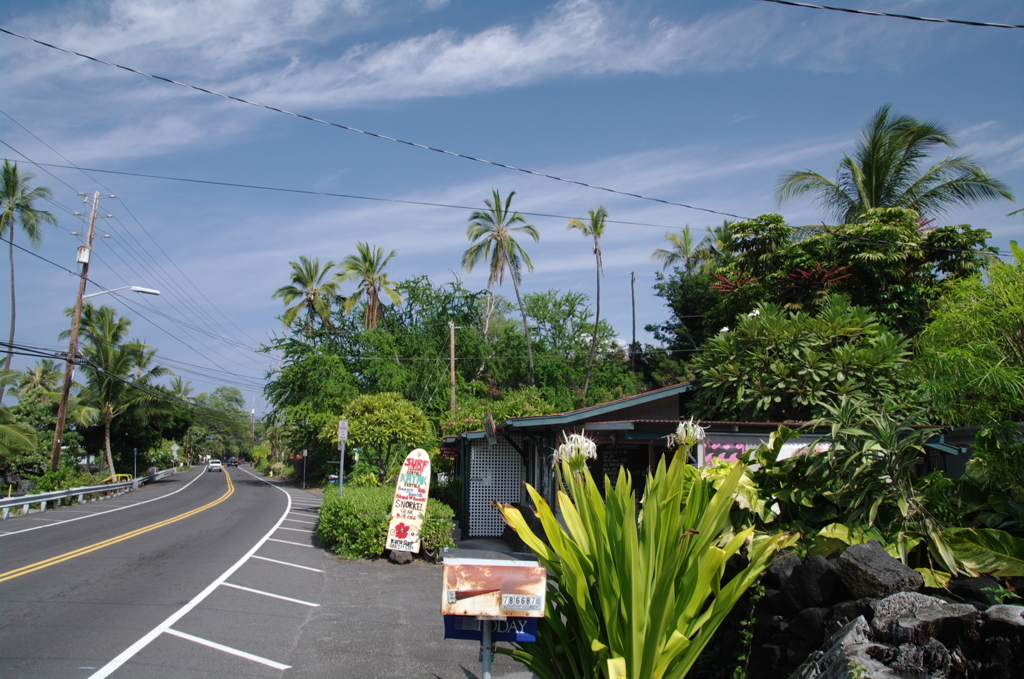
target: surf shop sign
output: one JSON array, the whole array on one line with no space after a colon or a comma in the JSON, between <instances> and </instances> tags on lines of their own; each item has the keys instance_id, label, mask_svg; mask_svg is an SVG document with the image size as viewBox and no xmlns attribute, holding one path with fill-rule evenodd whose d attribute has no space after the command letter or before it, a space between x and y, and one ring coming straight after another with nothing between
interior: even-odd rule
<instances>
[{"instance_id":1,"label":"surf shop sign","mask_svg":"<svg viewBox=\"0 0 1024 679\"><path fill-rule=\"evenodd\" d=\"M389 550L412 552L419 552L422 526L426 510L431 473L429 454L422 449L415 449L406 458L399 474L395 492L385 548Z\"/></svg>"}]
</instances>

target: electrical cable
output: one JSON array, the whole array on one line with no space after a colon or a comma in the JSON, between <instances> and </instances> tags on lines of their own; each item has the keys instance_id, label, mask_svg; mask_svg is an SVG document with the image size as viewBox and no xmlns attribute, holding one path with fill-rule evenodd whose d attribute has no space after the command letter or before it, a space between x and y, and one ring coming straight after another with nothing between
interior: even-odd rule
<instances>
[{"instance_id":1,"label":"electrical cable","mask_svg":"<svg viewBox=\"0 0 1024 679\"><path fill-rule=\"evenodd\" d=\"M458 205L356 195L274 187L208 180L204 180L91 168L80 168L92 172L116 174L144 178L238 188L320 196L415 205L470 211L479 211L479 207L464 206ZM677 226L607 219L606 223L679 230ZM585 219L585 218L546 213L526 212L519 211L525 216L561 219ZM819 225L790 225L785 226L794 231L808 229L820 229ZM65 165L29 162L33 164L60 168L73 169ZM1010 257L1012 253L999 250L998 255ZM864 241L873 242L878 245L890 245L887 241ZM955 248L932 248L938 250L959 251Z\"/></svg>"},{"instance_id":2,"label":"electrical cable","mask_svg":"<svg viewBox=\"0 0 1024 679\"><path fill-rule=\"evenodd\" d=\"M156 75L80 53L0 28L0 32L59 51L157 80L243 104L356 133L416 148L543 178L628 197L739 219L745 219L738 215L683 203L610 188L548 174L413 142L325 120L237 97Z\"/></svg>"},{"instance_id":3,"label":"electrical cable","mask_svg":"<svg viewBox=\"0 0 1024 679\"><path fill-rule=\"evenodd\" d=\"M229 319L192 281L168 255L121 198L116 199L150 239L161 253L168 259L182 277L224 318L251 341L256 342ZM110 193L115 193L105 186L22 124L0 108L0 112L12 122L68 163L70 167L78 170L91 180L95 182ZM205 316L227 334L231 334L216 321L199 305L194 303L189 294L184 293L189 305L201 316ZM125 231L149 257L151 261L165 273L162 266L146 250L135 238L133 233L125 226ZM174 288L179 287L176 283L170 283L174 279L169 277L161 281L161 285L177 298ZM75 189L40 164L34 163L69 188L78 193ZM27 156L5 142L0 142L28 160ZM120 219L115 217L116 222L124 226Z\"/></svg>"},{"instance_id":4,"label":"electrical cable","mask_svg":"<svg viewBox=\"0 0 1024 679\"><path fill-rule=\"evenodd\" d=\"M978 27L1009 28L1024 28L1024 25L983 22L940 18L936 18L854 9L820 5L784 0L760 0L765 2L796 7L818 9L855 14L896 18L925 22L957 24Z\"/></svg>"}]
</instances>

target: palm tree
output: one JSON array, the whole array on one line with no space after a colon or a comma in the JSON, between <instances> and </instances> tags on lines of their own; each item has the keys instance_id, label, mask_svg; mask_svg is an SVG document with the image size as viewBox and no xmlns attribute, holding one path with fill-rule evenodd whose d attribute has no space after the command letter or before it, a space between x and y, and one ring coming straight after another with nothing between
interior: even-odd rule
<instances>
[{"instance_id":1,"label":"palm tree","mask_svg":"<svg viewBox=\"0 0 1024 679\"><path fill-rule=\"evenodd\" d=\"M57 222L51 213L33 208L33 203L37 200L51 199L52 195L49 189L44 187L29 188L28 184L35 176L30 174L20 174L16 163L5 160L2 169L2 213L0 213L0 237L8 236L11 288L11 320L8 351L4 368L10 371L13 354L13 346L15 338L16 305L15 284L14 247L16 224L20 222L21 228L34 248L41 244L41 225L45 223L56 226ZM5 389L0 385L0 402Z\"/></svg>"},{"instance_id":2,"label":"palm tree","mask_svg":"<svg viewBox=\"0 0 1024 679\"><path fill-rule=\"evenodd\" d=\"M173 396L183 401L191 401L191 395L194 391L191 385L191 382L183 380L179 375L172 380L169 388Z\"/></svg>"},{"instance_id":3,"label":"palm tree","mask_svg":"<svg viewBox=\"0 0 1024 679\"><path fill-rule=\"evenodd\" d=\"M583 391L583 399L585 400L589 385L593 363L596 352L600 325L600 281L603 274L602 252L600 246L600 239L604 232L606 224L607 212L602 205L596 210L589 210L589 223L583 223L575 219L571 219L568 226L569 229L577 229L586 237L592 238L594 245L593 250L596 260L596 303L595 324L592 342Z\"/></svg>"},{"instance_id":4,"label":"palm tree","mask_svg":"<svg viewBox=\"0 0 1024 679\"><path fill-rule=\"evenodd\" d=\"M844 223L856 223L869 208L902 207L916 210L920 214L941 214L955 206L969 206L985 200L1014 199L1006 185L989 175L969 156L948 156L925 170L921 166L929 151L936 146L957 147L944 125L932 122L923 122L906 115L890 116L890 104L879 108L863 128L852 157L845 154L838 167L835 183L809 170L784 172L777 183L776 196L779 202L807 194L813 194L829 215Z\"/></svg>"},{"instance_id":5,"label":"palm tree","mask_svg":"<svg viewBox=\"0 0 1024 679\"><path fill-rule=\"evenodd\" d=\"M62 380L63 371L56 367L55 362L49 359L42 359L23 372L18 379L17 387L11 390L12 395L16 391L18 395L24 394L31 390L37 389L47 392L56 392Z\"/></svg>"},{"instance_id":6,"label":"palm tree","mask_svg":"<svg viewBox=\"0 0 1024 679\"><path fill-rule=\"evenodd\" d=\"M722 224L716 227L708 227L708 234L701 241L693 252L692 256L695 260L703 262L704 271L717 269L732 263L736 258L736 250L735 243L736 237L735 220L723 220Z\"/></svg>"},{"instance_id":7,"label":"palm tree","mask_svg":"<svg viewBox=\"0 0 1024 679\"><path fill-rule=\"evenodd\" d=\"M371 246L361 241L357 245L357 254L348 256L340 263L344 271L336 276L339 283L354 278L359 279L359 285L355 293L346 300L344 308L346 314L350 314L357 302L365 297L364 325L368 329L374 329L381 314L380 296L382 292L395 304L402 304L402 298L383 269L397 253L393 249L385 258L383 246L373 250Z\"/></svg>"},{"instance_id":8,"label":"palm tree","mask_svg":"<svg viewBox=\"0 0 1024 679\"><path fill-rule=\"evenodd\" d=\"M665 233L665 239L668 245L668 249L659 248L653 251L651 257L652 261L661 261L663 265L663 271L670 266L683 266L688 274L690 273L693 263L699 259L694 248L693 237L689 225L683 228L678 235L670 232Z\"/></svg>"},{"instance_id":9,"label":"palm tree","mask_svg":"<svg viewBox=\"0 0 1024 679\"><path fill-rule=\"evenodd\" d=\"M523 264L531 274L534 268L528 255L514 238L513 231L528 234L535 242L539 241L539 234L534 226L528 224L519 212L509 213L511 201L516 192L512 190L503 204L498 189L493 189L493 199L484 201L488 210L472 212L467 229L467 239L472 243L463 255L462 264L467 274L482 260L489 259L488 289L493 293L494 286L503 284L507 270L511 276L522 317L528 352L530 384L534 382L534 365L530 332L525 309L519 289Z\"/></svg>"},{"instance_id":10,"label":"palm tree","mask_svg":"<svg viewBox=\"0 0 1024 679\"><path fill-rule=\"evenodd\" d=\"M339 295L339 286L336 280L325 280L334 263L329 261L321 268L319 258L310 258L303 255L298 262L289 262L292 269L290 278L291 285L282 286L273 294L272 299L282 298L286 307L282 320L285 326L291 326L302 311L306 311L305 334L312 337L316 317L320 319L323 327L330 327L331 301ZM295 300L301 300L289 308Z\"/></svg>"},{"instance_id":11,"label":"palm tree","mask_svg":"<svg viewBox=\"0 0 1024 679\"><path fill-rule=\"evenodd\" d=\"M90 313L90 324L83 324L84 345L82 351L87 363L85 367L86 383L81 386L77 403L79 422L86 425L102 423L104 430L104 443L108 469L111 476L115 473L110 442L111 422L129 411L147 406L156 398L145 390L151 386L151 379L169 374L168 369L158 366L150 367L155 351L141 342L124 342L130 325L130 319L116 317L113 310L107 306Z\"/></svg>"}]
</instances>

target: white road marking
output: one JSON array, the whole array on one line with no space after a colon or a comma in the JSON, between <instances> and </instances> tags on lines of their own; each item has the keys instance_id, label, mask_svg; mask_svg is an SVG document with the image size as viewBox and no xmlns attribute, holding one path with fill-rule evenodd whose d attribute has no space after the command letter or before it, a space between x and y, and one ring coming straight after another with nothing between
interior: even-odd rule
<instances>
[{"instance_id":1,"label":"white road marking","mask_svg":"<svg viewBox=\"0 0 1024 679\"><path fill-rule=\"evenodd\" d=\"M273 538L269 538L269 542L270 541L297 546L299 546L308 548L312 548L312 545L305 544L287 541Z\"/></svg>"},{"instance_id":2,"label":"white road marking","mask_svg":"<svg viewBox=\"0 0 1024 679\"><path fill-rule=\"evenodd\" d=\"M90 512L85 516L81 516L74 518L59 521L59 523L52 523L48 524L6 533L4 535L18 534L56 525L64 523L76 521L125 509L134 507L165 498L178 493L184 490L202 476L197 474L196 478L186 484L181 488L172 492L153 498L136 503L102 511Z\"/></svg>"},{"instance_id":3,"label":"white road marking","mask_svg":"<svg viewBox=\"0 0 1024 679\"><path fill-rule=\"evenodd\" d=\"M320 607L321 604L309 602L271 593L225 582L223 585L245 591L300 604L312 607Z\"/></svg>"},{"instance_id":4,"label":"white road marking","mask_svg":"<svg viewBox=\"0 0 1024 679\"><path fill-rule=\"evenodd\" d=\"M278 528L291 508L291 499L287 492L275 485L267 482L271 486L275 487L286 495L288 503L284 512L276 524L244 555L232 566L185 605L105 665L97 672L91 675L88 679L103 679L109 676L136 655L179 620L202 602L235 572L250 559ZM249 472L244 472L255 478L260 478Z\"/></svg>"},{"instance_id":5,"label":"white road marking","mask_svg":"<svg viewBox=\"0 0 1024 679\"><path fill-rule=\"evenodd\" d=\"M280 670L290 669L291 666L280 663L249 653L211 641L207 640L172 629L168 628L165 632L171 635L240 657Z\"/></svg>"},{"instance_id":6,"label":"white road marking","mask_svg":"<svg viewBox=\"0 0 1024 679\"><path fill-rule=\"evenodd\" d=\"M323 570L292 563L255 555L252 558L297 568L316 572L323 573Z\"/></svg>"},{"instance_id":7,"label":"white road marking","mask_svg":"<svg viewBox=\"0 0 1024 679\"><path fill-rule=\"evenodd\" d=\"M283 526L278 530L287 530L297 532L303 532L309 534L312 532L310 529L302 529L283 527Z\"/></svg>"},{"instance_id":8,"label":"white road marking","mask_svg":"<svg viewBox=\"0 0 1024 679\"><path fill-rule=\"evenodd\" d=\"M315 525L317 524L317 522L307 521L298 520L294 519L290 519L286 518L285 521L295 522L304 524Z\"/></svg>"}]
</instances>

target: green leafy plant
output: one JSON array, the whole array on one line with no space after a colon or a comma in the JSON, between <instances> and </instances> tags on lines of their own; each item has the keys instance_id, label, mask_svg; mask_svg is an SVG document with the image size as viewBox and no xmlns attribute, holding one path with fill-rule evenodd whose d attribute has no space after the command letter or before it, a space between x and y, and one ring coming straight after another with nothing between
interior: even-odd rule
<instances>
[{"instance_id":1,"label":"green leafy plant","mask_svg":"<svg viewBox=\"0 0 1024 679\"><path fill-rule=\"evenodd\" d=\"M386 537L394 491L393 487L382 486L370 487L353 487L346 485L340 498L336 485L325 488L317 531L317 537L321 545L349 558L377 558L381 556ZM428 502L422 531L421 552L429 558L434 558L441 547L454 547L450 532L454 526L452 509L432 498Z\"/></svg>"},{"instance_id":2,"label":"green leafy plant","mask_svg":"<svg viewBox=\"0 0 1024 679\"><path fill-rule=\"evenodd\" d=\"M575 469L567 459L559 463L564 487L557 495L565 528L545 500L531 486L527 486L548 542L533 532L519 510L509 505L498 507L503 517L535 553L550 574L546 615L539 623L538 643L519 645L508 653L544 679L568 677L644 678L651 677L679 679L687 674L729 611L763 571L772 555L790 540L785 534L755 536L753 528L734 530L729 519L736 489L745 471L738 463L719 488L686 463L686 454L677 454L667 466L664 457L648 480L639 519L630 473L621 470L616 485L606 481L606 497L602 497L588 468ZM735 576L724 582L725 564L743 551L747 559Z\"/></svg>"},{"instance_id":3,"label":"green leafy plant","mask_svg":"<svg viewBox=\"0 0 1024 679\"><path fill-rule=\"evenodd\" d=\"M992 587L982 588L982 591L987 593L999 604L1007 604L1021 601L1022 597L1004 586L996 586Z\"/></svg>"},{"instance_id":4,"label":"green leafy plant","mask_svg":"<svg viewBox=\"0 0 1024 679\"><path fill-rule=\"evenodd\" d=\"M987 573L1000 577L1024 577L1024 540L1012 536L1002 531L989 529L952 528L944 531L944 536L954 556L963 564L972 570L981 573Z\"/></svg>"}]
</instances>

